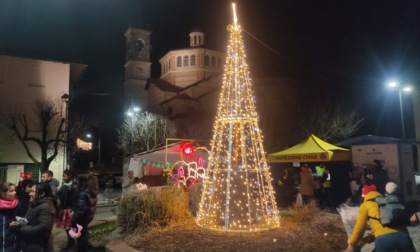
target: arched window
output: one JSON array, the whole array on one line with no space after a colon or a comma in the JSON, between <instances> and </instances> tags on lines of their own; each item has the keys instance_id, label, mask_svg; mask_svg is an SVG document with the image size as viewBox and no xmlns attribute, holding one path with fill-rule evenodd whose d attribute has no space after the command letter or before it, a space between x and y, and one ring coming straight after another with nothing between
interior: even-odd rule
<instances>
[{"instance_id":1,"label":"arched window","mask_svg":"<svg viewBox=\"0 0 420 252\"><path fill-rule=\"evenodd\" d=\"M195 55L191 55L190 58L190 64L191 66L195 66L196 64L196 56Z\"/></svg>"},{"instance_id":2,"label":"arched window","mask_svg":"<svg viewBox=\"0 0 420 252\"><path fill-rule=\"evenodd\" d=\"M210 64L210 57L207 55L205 55L204 65L207 66L211 65Z\"/></svg>"},{"instance_id":3,"label":"arched window","mask_svg":"<svg viewBox=\"0 0 420 252\"><path fill-rule=\"evenodd\" d=\"M211 65L212 67L216 67L216 59L213 55L211 58Z\"/></svg>"},{"instance_id":4,"label":"arched window","mask_svg":"<svg viewBox=\"0 0 420 252\"><path fill-rule=\"evenodd\" d=\"M166 72L166 63L164 63L163 66L163 74L167 73Z\"/></svg>"},{"instance_id":5,"label":"arched window","mask_svg":"<svg viewBox=\"0 0 420 252\"><path fill-rule=\"evenodd\" d=\"M198 44L197 43L197 36L195 34L194 39L194 45Z\"/></svg>"},{"instance_id":6,"label":"arched window","mask_svg":"<svg viewBox=\"0 0 420 252\"><path fill-rule=\"evenodd\" d=\"M201 40L201 36L199 36L199 43L200 47L202 44Z\"/></svg>"},{"instance_id":7,"label":"arched window","mask_svg":"<svg viewBox=\"0 0 420 252\"><path fill-rule=\"evenodd\" d=\"M189 64L189 60L188 56L184 56L183 61L183 66L188 66Z\"/></svg>"},{"instance_id":8,"label":"arched window","mask_svg":"<svg viewBox=\"0 0 420 252\"><path fill-rule=\"evenodd\" d=\"M168 71L170 71L171 66L170 62L171 62L169 59L168 64Z\"/></svg>"},{"instance_id":9,"label":"arched window","mask_svg":"<svg viewBox=\"0 0 420 252\"><path fill-rule=\"evenodd\" d=\"M177 59L177 67L181 67L182 65L182 60L181 56L178 56Z\"/></svg>"},{"instance_id":10,"label":"arched window","mask_svg":"<svg viewBox=\"0 0 420 252\"><path fill-rule=\"evenodd\" d=\"M218 60L217 66L218 68L222 68L222 61L220 57L218 57L217 62Z\"/></svg>"}]
</instances>

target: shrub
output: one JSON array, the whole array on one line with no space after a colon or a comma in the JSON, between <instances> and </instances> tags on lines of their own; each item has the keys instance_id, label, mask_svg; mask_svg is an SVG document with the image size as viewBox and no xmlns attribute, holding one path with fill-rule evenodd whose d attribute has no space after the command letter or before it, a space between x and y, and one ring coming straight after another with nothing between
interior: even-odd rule
<instances>
[{"instance_id":1,"label":"shrub","mask_svg":"<svg viewBox=\"0 0 420 252\"><path fill-rule=\"evenodd\" d=\"M315 201L311 201L307 204L302 206L303 207L298 207L294 205L291 206L289 210L290 210L290 215L292 222L305 223L312 222L316 216L318 216L321 212L317 205Z\"/></svg>"},{"instance_id":2,"label":"shrub","mask_svg":"<svg viewBox=\"0 0 420 252\"><path fill-rule=\"evenodd\" d=\"M142 190L126 194L121 200L116 211L117 219L117 225L123 235L138 233L145 233L156 227L163 227L179 221L183 220L190 215L188 208L188 194L182 189L172 186L164 186L162 187L153 187L146 190Z\"/></svg>"},{"instance_id":3,"label":"shrub","mask_svg":"<svg viewBox=\"0 0 420 252\"><path fill-rule=\"evenodd\" d=\"M107 222L100 224L94 226L89 229L90 237L92 241L100 241L104 239L107 235L116 229L116 222L114 221L109 221L111 222Z\"/></svg>"},{"instance_id":4,"label":"shrub","mask_svg":"<svg viewBox=\"0 0 420 252\"><path fill-rule=\"evenodd\" d=\"M202 183L196 183L189 188L189 209L191 213L195 216L198 210L200 201L201 201L201 198L203 187Z\"/></svg>"}]
</instances>

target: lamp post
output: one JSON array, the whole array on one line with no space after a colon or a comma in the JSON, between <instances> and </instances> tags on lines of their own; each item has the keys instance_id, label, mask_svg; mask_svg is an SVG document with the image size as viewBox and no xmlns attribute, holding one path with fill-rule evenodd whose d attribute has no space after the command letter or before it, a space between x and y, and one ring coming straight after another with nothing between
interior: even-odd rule
<instances>
[{"instance_id":1,"label":"lamp post","mask_svg":"<svg viewBox=\"0 0 420 252\"><path fill-rule=\"evenodd\" d=\"M140 114L138 113L142 110L138 107L133 105L133 103L132 103L129 108L127 112L126 113L130 118L131 116L131 152L133 152L134 133L134 119Z\"/></svg>"},{"instance_id":2,"label":"lamp post","mask_svg":"<svg viewBox=\"0 0 420 252\"><path fill-rule=\"evenodd\" d=\"M68 128L68 123L69 115L68 117L69 107L69 103L70 95L65 93L61 97L62 102L65 103L65 134L64 139L65 143L64 144L64 148L63 153L64 151L63 169L66 170L68 165L68 155L67 151L68 139L68 132L69 126Z\"/></svg>"},{"instance_id":3,"label":"lamp post","mask_svg":"<svg viewBox=\"0 0 420 252\"><path fill-rule=\"evenodd\" d=\"M395 81L393 81L388 83L388 86L392 88L396 88L398 89L398 93L400 110L401 121L402 131L402 139L405 139L406 137L404 119L403 109L402 96L402 92L400 91L410 92L412 88L408 85L403 87L400 87L398 83Z\"/></svg>"}]
</instances>

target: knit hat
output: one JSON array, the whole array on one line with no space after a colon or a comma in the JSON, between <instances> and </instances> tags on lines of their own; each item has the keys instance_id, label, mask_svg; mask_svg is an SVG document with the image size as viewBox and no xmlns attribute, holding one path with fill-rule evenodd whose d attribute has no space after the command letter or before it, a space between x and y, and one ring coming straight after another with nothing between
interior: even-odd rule
<instances>
[{"instance_id":1,"label":"knit hat","mask_svg":"<svg viewBox=\"0 0 420 252\"><path fill-rule=\"evenodd\" d=\"M388 182L385 187L386 192L389 194L391 194L397 191L398 187L396 183L392 182Z\"/></svg>"},{"instance_id":2,"label":"knit hat","mask_svg":"<svg viewBox=\"0 0 420 252\"><path fill-rule=\"evenodd\" d=\"M372 185L365 185L362 190L362 197L365 197L368 193L372 191L376 191L376 187L373 183Z\"/></svg>"}]
</instances>

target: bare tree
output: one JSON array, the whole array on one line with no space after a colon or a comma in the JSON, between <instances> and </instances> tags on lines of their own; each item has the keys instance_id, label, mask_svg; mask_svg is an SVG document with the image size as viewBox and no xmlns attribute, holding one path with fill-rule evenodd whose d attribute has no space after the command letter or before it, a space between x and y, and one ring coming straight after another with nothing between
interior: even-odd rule
<instances>
[{"instance_id":1,"label":"bare tree","mask_svg":"<svg viewBox=\"0 0 420 252\"><path fill-rule=\"evenodd\" d=\"M118 140L116 146L118 150L123 152L124 155L129 155L135 153L152 150L162 146L165 144L165 138L174 136L175 129L172 123L166 117L146 112L136 117L126 119L118 130L117 128Z\"/></svg>"},{"instance_id":2,"label":"bare tree","mask_svg":"<svg viewBox=\"0 0 420 252\"><path fill-rule=\"evenodd\" d=\"M303 132L307 135L313 134L328 142L335 143L345 139L351 136L358 131L358 129L362 126L364 119L359 114L355 108L347 108L343 105L338 104L330 105L324 102L319 102L318 104L311 107L303 116L302 124Z\"/></svg>"},{"instance_id":3,"label":"bare tree","mask_svg":"<svg viewBox=\"0 0 420 252\"><path fill-rule=\"evenodd\" d=\"M60 149L66 144L68 139L77 134L84 125L83 120L79 120L74 124L70 124L66 125L66 112L62 102L58 100L54 101L48 100L37 100L34 103L31 113L24 112L16 110L12 111L2 111L1 121L12 133L12 137L16 137L23 146L29 158L43 171L48 170L51 163L57 156ZM36 156L34 153L40 153L40 156ZM37 147L32 147L32 142ZM39 152L35 149L41 150Z\"/></svg>"}]
</instances>

